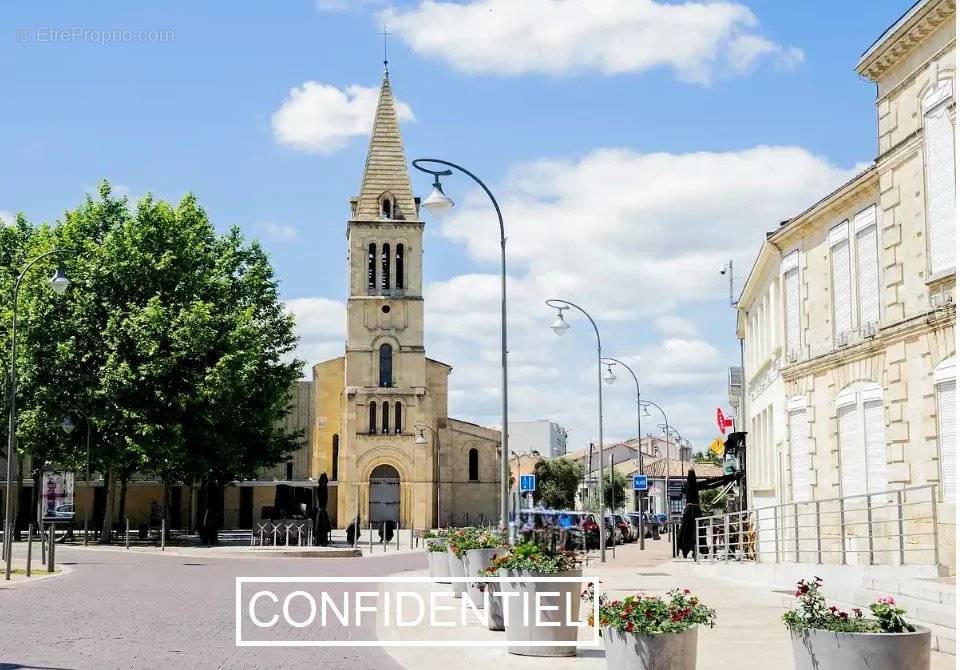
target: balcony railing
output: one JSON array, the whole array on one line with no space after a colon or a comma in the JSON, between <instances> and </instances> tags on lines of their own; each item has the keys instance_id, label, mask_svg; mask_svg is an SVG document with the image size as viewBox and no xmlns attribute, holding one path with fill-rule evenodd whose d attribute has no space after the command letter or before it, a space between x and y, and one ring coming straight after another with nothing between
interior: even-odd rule
<instances>
[{"instance_id":1,"label":"balcony railing","mask_svg":"<svg viewBox=\"0 0 960 670\"><path fill-rule=\"evenodd\" d=\"M928 485L828 499L791 503L699 518L696 527L698 549L694 554L695 560L815 563L819 564L918 565L938 565L937 485Z\"/></svg>"}]
</instances>

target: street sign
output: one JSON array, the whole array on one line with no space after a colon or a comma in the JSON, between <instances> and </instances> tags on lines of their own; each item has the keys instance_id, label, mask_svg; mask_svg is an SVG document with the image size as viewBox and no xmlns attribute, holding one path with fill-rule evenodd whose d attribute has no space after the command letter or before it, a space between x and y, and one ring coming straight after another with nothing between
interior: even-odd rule
<instances>
[{"instance_id":1,"label":"street sign","mask_svg":"<svg viewBox=\"0 0 960 670\"><path fill-rule=\"evenodd\" d=\"M723 412L721 408L717 408L716 414L717 424L721 432L721 433L725 434L727 428L732 427L732 419L726 417Z\"/></svg>"},{"instance_id":2,"label":"street sign","mask_svg":"<svg viewBox=\"0 0 960 670\"><path fill-rule=\"evenodd\" d=\"M646 491L648 487L647 475L635 475L633 478L633 486L634 490L639 491Z\"/></svg>"},{"instance_id":3,"label":"street sign","mask_svg":"<svg viewBox=\"0 0 960 670\"><path fill-rule=\"evenodd\" d=\"M536 488L536 476L531 474L520 475L520 485L519 489L520 493L534 492Z\"/></svg>"}]
</instances>

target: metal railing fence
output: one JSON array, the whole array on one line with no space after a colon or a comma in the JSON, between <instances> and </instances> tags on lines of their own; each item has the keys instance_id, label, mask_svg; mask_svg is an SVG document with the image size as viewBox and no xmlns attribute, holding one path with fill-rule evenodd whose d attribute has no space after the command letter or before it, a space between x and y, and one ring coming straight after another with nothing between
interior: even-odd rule
<instances>
[{"instance_id":1,"label":"metal railing fence","mask_svg":"<svg viewBox=\"0 0 960 670\"><path fill-rule=\"evenodd\" d=\"M939 565L937 503L937 484L928 484L899 489L826 499L796 502L698 518L696 526L697 549L694 553L695 560L816 563L820 564L917 565Z\"/></svg>"}]
</instances>

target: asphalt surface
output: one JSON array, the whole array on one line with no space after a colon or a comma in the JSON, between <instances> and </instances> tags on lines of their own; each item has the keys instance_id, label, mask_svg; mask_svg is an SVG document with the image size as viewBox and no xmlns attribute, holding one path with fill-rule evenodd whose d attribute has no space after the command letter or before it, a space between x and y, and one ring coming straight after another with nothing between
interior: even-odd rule
<instances>
[{"instance_id":1,"label":"asphalt surface","mask_svg":"<svg viewBox=\"0 0 960 670\"><path fill-rule=\"evenodd\" d=\"M427 567L424 553L407 553L363 558L323 559L194 557L85 548L57 547L57 562L71 567L70 573L33 582L8 585L0 580L0 670L19 668L167 668L174 670L185 668L333 668L392 670L401 668L381 647L236 647L235 642L235 576L380 576ZM321 630L310 633L322 639L345 639L348 633L335 621Z\"/></svg>"}]
</instances>

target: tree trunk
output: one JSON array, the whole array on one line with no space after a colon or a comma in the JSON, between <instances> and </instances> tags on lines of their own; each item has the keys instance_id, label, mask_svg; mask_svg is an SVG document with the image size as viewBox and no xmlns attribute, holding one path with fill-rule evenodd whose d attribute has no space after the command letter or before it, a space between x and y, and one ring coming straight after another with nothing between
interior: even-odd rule
<instances>
[{"instance_id":1,"label":"tree trunk","mask_svg":"<svg viewBox=\"0 0 960 670\"><path fill-rule=\"evenodd\" d=\"M119 503L118 523L123 524L126 518L126 501L128 485L128 471L125 467L121 475L121 483Z\"/></svg>"},{"instance_id":2,"label":"tree trunk","mask_svg":"<svg viewBox=\"0 0 960 670\"><path fill-rule=\"evenodd\" d=\"M114 516L114 504L116 493L116 486L115 484L116 476L113 468L108 467L105 472L104 477L104 485L106 493L104 504L104 511L100 544L110 544L112 541L112 535Z\"/></svg>"}]
</instances>

